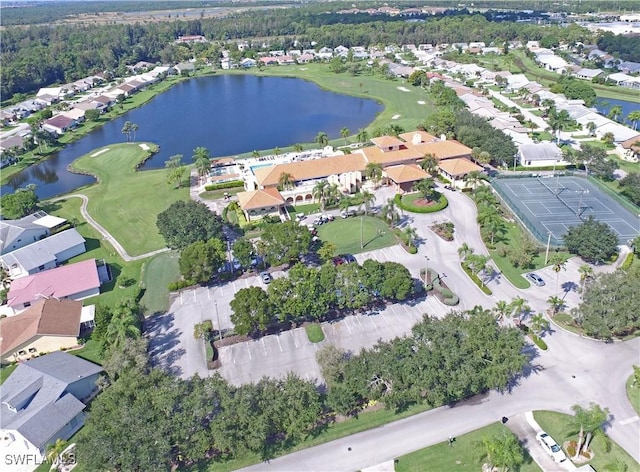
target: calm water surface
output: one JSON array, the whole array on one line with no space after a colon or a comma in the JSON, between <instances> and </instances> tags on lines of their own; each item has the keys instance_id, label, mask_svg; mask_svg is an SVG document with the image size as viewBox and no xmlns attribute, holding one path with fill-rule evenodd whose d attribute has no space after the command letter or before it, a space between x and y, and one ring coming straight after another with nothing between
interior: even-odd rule
<instances>
[{"instance_id":1,"label":"calm water surface","mask_svg":"<svg viewBox=\"0 0 640 472\"><path fill-rule=\"evenodd\" d=\"M633 111L640 110L640 90L638 93L638 102L634 102L615 99L598 97L595 103L595 107L601 115L607 116L611 107L618 105L622 107L622 117L624 120L622 122L628 126L633 126L632 122L625 118Z\"/></svg>"},{"instance_id":2,"label":"calm water surface","mask_svg":"<svg viewBox=\"0 0 640 472\"><path fill-rule=\"evenodd\" d=\"M169 156L182 153L184 163L190 163L193 150L200 145L208 148L214 157L240 154L258 150L289 146L295 143L312 142L319 131L324 131L330 139L339 138L342 127L348 127L352 134L367 126L384 107L374 100L352 97L323 90L313 83L299 79L242 75L223 75L193 79L179 83L147 104L108 123L67 147L46 161L31 167L16 175L9 184L2 187L2 193L9 192L32 183L37 185L36 193L42 199L69 192L94 181L93 177L71 174L65 169L72 161L95 149L126 140L121 131L126 120L139 125L136 141L149 141L160 145L160 152L144 164L147 169L162 168Z\"/></svg>"}]
</instances>

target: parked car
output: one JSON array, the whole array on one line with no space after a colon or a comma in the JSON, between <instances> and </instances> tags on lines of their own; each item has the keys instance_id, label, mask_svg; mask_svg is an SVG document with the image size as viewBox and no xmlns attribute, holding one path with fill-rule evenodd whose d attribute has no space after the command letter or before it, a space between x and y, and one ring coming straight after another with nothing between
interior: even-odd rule
<instances>
[{"instance_id":1,"label":"parked car","mask_svg":"<svg viewBox=\"0 0 640 472\"><path fill-rule=\"evenodd\" d=\"M545 281L537 274L532 272L533 273L527 273L525 277L531 282L537 286L543 286L545 285Z\"/></svg>"},{"instance_id":2,"label":"parked car","mask_svg":"<svg viewBox=\"0 0 640 472\"><path fill-rule=\"evenodd\" d=\"M324 223L324 222L321 217L315 217L313 221L313 225L320 225Z\"/></svg>"},{"instance_id":3,"label":"parked car","mask_svg":"<svg viewBox=\"0 0 640 472\"><path fill-rule=\"evenodd\" d=\"M333 263L336 267L337 266L341 265L345 263L345 261L342 257L338 256L333 259Z\"/></svg>"},{"instance_id":4,"label":"parked car","mask_svg":"<svg viewBox=\"0 0 640 472\"><path fill-rule=\"evenodd\" d=\"M260 275L261 279L264 284L269 284L272 280L272 276L267 272L261 272Z\"/></svg>"},{"instance_id":5,"label":"parked car","mask_svg":"<svg viewBox=\"0 0 640 472\"><path fill-rule=\"evenodd\" d=\"M235 258L232 262L234 270L236 270L237 271L242 269L242 266L240 262L236 259Z\"/></svg>"},{"instance_id":6,"label":"parked car","mask_svg":"<svg viewBox=\"0 0 640 472\"><path fill-rule=\"evenodd\" d=\"M561 447L557 444L553 438L549 436L546 432L542 431L537 433L536 438L542 447L553 459L556 463L561 463L567 460L566 454L562 451Z\"/></svg>"},{"instance_id":7,"label":"parked car","mask_svg":"<svg viewBox=\"0 0 640 472\"><path fill-rule=\"evenodd\" d=\"M342 210L340 214L341 218L346 218L351 217L356 215L356 214L355 210Z\"/></svg>"},{"instance_id":8,"label":"parked car","mask_svg":"<svg viewBox=\"0 0 640 472\"><path fill-rule=\"evenodd\" d=\"M341 255L341 256L345 263L349 264L352 263L357 263L357 262L354 256L350 254L344 254L346 255Z\"/></svg>"}]
</instances>

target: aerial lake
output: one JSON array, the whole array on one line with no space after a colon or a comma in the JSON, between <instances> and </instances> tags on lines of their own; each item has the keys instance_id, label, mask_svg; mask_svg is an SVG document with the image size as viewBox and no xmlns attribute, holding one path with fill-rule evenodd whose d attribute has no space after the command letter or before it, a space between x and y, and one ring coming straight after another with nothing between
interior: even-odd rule
<instances>
[{"instance_id":1,"label":"aerial lake","mask_svg":"<svg viewBox=\"0 0 640 472\"><path fill-rule=\"evenodd\" d=\"M283 148L298 143L310 143L321 130L331 139L340 138L340 130L345 126L353 134L369 125L384 107L374 100L358 98L327 91L310 82L299 79L245 75L221 75L192 79L179 83L141 107L128 112L66 147L48 159L15 175L7 185L2 186L2 194L33 183L37 186L36 192L40 199L46 199L94 182L93 177L69 173L66 168L71 162L95 149L125 140L122 129L125 122L129 121L139 126L135 141L149 141L160 145L160 152L144 164L145 169L163 168L166 160L173 155L182 154L184 163L191 163L193 151L198 146L207 147L213 157L231 156L258 150L272 150L277 147Z\"/></svg>"},{"instance_id":2,"label":"aerial lake","mask_svg":"<svg viewBox=\"0 0 640 472\"><path fill-rule=\"evenodd\" d=\"M633 126L632 122L625 118L633 111L640 110L640 103L622 100L608 98L598 97L594 106L600 114L607 116L612 106L622 106L622 114L619 120L624 124L631 127Z\"/></svg>"}]
</instances>

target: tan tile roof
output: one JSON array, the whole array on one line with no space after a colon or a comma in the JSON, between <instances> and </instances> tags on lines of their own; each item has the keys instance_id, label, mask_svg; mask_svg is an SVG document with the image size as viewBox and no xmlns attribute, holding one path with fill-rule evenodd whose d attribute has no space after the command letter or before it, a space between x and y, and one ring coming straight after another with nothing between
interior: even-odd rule
<instances>
[{"instance_id":1,"label":"tan tile roof","mask_svg":"<svg viewBox=\"0 0 640 472\"><path fill-rule=\"evenodd\" d=\"M245 210L257 209L281 205L285 203L284 199L276 188L267 188L246 192L241 192L237 194L239 204L242 209Z\"/></svg>"},{"instance_id":2,"label":"tan tile roof","mask_svg":"<svg viewBox=\"0 0 640 472\"><path fill-rule=\"evenodd\" d=\"M431 176L416 164L411 165L404 165L392 166L385 168L384 172L395 182L399 184L400 183L411 182L424 179Z\"/></svg>"},{"instance_id":3,"label":"tan tile roof","mask_svg":"<svg viewBox=\"0 0 640 472\"><path fill-rule=\"evenodd\" d=\"M370 141L379 147L403 146L404 142L398 138L391 136L381 136L379 137L371 138Z\"/></svg>"},{"instance_id":4,"label":"tan tile roof","mask_svg":"<svg viewBox=\"0 0 640 472\"><path fill-rule=\"evenodd\" d=\"M468 147L454 140L447 140L445 141L439 141L430 143L426 143L413 146L421 155L421 157L428 154L434 154L439 160L444 159L448 159L458 157L470 157L472 150Z\"/></svg>"},{"instance_id":5,"label":"tan tile roof","mask_svg":"<svg viewBox=\"0 0 640 472\"><path fill-rule=\"evenodd\" d=\"M323 178L333 175L339 175L347 172L362 171L366 168L366 162L361 154L356 153L342 156L322 158L290 163L275 165L270 167L258 168L254 172L259 185L264 187L277 186L280 176L284 173L288 173L297 181L301 181L319 178Z\"/></svg>"},{"instance_id":6,"label":"tan tile roof","mask_svg":"<svg viewBox=\"0 0 640 472\"><path fill-rule=\"evenodd\" d=\"M631 149L637 146L640 142L640 134L620 143L623 148L626 149Z\"/></svg>"},{"instance_id":7,"label":"tan tile roof","mask_svg":"<svg viewBox=\"0 0 640 472\"><path fill-rule=\"evenodd\" d=\"M408 143L412 145L414 137L416 134L420 136L420 142L423 143L432 142L436 140L436 137L425 131L421 130L418 130L410 132L404 133L399 135L399 137Z\"/></svg>"},{"instance_id":8,"label":"tan tile roof","mask_svg":"<svg viewBox=\"0 0 640 472\"><path fill-rule=\"evenodd\" d=\"M230 164L235 162L235 159L230 157L224 157L222 158L218 158L213 160L212 165L215 166Z\"/></svg>"},{"instance_id":9,"label":"tan tile roof","mask_svg":"<svg viewBox=\"0 0 640 472\"><path fill-rule=\"evenodd\" d=\"M5 355L36 336L78 336L80 329L80 320L82 308L82 302L65 299L60 300L53 298L40 300L23 312L18 315L0 319L0 331L2 335L0 339L0 354Z\"/></svg>"},{"instance_id":10,"label":"tan tile roof","mask_svg":"<svg viewBox=\"0 0 640 472\"><path fill-rule=\"evenodd\" d=\"M438 163L438 167L445 172L455 177L463 176L473 171L481 171L482 167L479 166L467 159L463 158L455 158L443 160Z\"/></svg>"},{"instance_id":11,"label":"tan tile roof","mask_svg":"<svg viewBox=\"0 0 640 472\"><path fill-rule=\"evenodd\" d=\"M363 148L357 151L365 156L367 163L377 163L383 165L387 165L400 164L405 162L414 161L424 156L414 148L406 148L395 151L382 151L379 147L371 146L372 147Z\"/></svg>"}]
</instances>

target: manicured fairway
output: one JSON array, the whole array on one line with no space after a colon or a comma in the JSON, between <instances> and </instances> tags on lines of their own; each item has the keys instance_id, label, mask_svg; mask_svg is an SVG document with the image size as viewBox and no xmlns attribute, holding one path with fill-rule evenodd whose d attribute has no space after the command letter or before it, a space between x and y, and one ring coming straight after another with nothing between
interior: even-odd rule
<instances>
[{"instance_id":1,"label":"manicured fairway","mask_svg":"<svg viewBox=\"0 0 640 472\"><path fill-rule=\"evenodd\" d=\"M89 196L88 213L115 237L130 255L138 255L165 247L165 243L156 227L156 219L158 214L166 209L175 201L188 199L188 188L174 189L172 185L166 184L166 170L136 171L136 165L148 156L148 151L143 150L138 143L121 143L94 150L71 164L74 169L96 175L99 183L76 192ZM95 154L105 149L109 149L96 156ZM147 144L150 148L155 149L155 145Z\"/></svg>"},{"instance_id":2,"label":"manicured fairway","mask_svg":"<svg viewBox=\"0 0 640 472\"><path fill-rule=\"evenodd\" d=\"M358 216L344 219L338 218L332 222L322 225L317 228L318 232L318 236L322 241L326 241L336 245L336 254L355 254L398 244L392 230L381 220L377 218L369 216ZM361 240L365 245L361 248Z\"/></svg>"},{"instance_id":3,"label":"manicured fairway","mask_svg":"<svg viewBox=\"0 0 640 472\"><path fill-rule=\"evenodd\" d=\"M510 432L508 428L499 423L495 423L467 434L457 437L451 447L447 441L414 452L399 458L395 468L396 472L421 471L481 471L483 448L477 444L485 437L489 437L504 431ZM542 470L528 456L525 463L519 468L520 472L532 472Z\"/></svg>"},{"instance_id":4,"label":"manicured fairway","mask_svg":"<svg viewBox=\"0 0 640 472\"><path fill-rule=\"evenodd\" d=\"M180 275L178 266L179 254L175 251L161 253L146 261L142 271L141 281L145 291L141 301L147 310L147 315L153 315L154 313L166 311L169 307L169 297L168 284L179 279Z\"/></svg>"}]
</instances>

